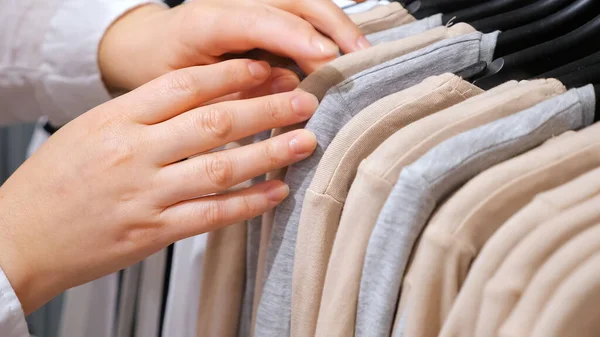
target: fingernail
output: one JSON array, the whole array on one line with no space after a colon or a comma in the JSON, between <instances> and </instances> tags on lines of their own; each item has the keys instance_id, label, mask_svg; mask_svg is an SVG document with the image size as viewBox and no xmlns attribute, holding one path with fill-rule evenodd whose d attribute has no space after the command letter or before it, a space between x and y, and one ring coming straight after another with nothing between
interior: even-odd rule
<instances>
[{"instance_id":1,"label":"fingernail","mask_svg":"<svg viewBox=\"0 0 600 337\"><path fill-rule=\"evenodd\" d=\"M316 137L312 132L305 130L301 130L295 135L289 143L291 150L299 157L306 157L313 153L317 145L317 141Z\"/></svg>"},{"instance_id":2,"label":"fingernail","mask_svg":"<svg viewBox=\"0 0 600 337\"><path fill-rule=\"evenodd\" d=\"M331 41L323 37L319 36L314 36L312 42L313 46L323 57L337 56L339 52L339 50L338 46Z\"/></svg>"},{"instance_id":3,"label":"fingernail","mask_svg":"<svg viewBox=\"0 0 600 337\"><path fill-rule=\"evenodd\" d=\"M297 87L299 83L299 81L296 77L292 76L284 76L274 80L272 84L272 92L275 93L281 93L291 91Z\"/></svg>"},{"instance_id":4,"label":"fingernail","mask_svg":"<svg viewBox=\"0 0 600 337\"><path fill-rule=\"evenodd\" d=\"M304 93L293 98L292 98L291 102L292 108L294 113L302 117L306 117L307 118L313 115L318 106L319 102L316 96L308 93Z\"/></svg>"},{"instance_id":5,"label":"fingernail","mask_svg":"<svg viewBox=\"0 0 600 337\"><path fill-rule=\"evenodd\" d=\"M357 43L356 43L360 50L366 49L371 47L371 43L363 36L361 36L357 41Z\"/></svg>"},{"instance_id":6,"label":"fingernail","mask_svg":"<svg viewBox=\"0 0 600 337\"><path fill-rule=\"evenodd\" d=\"M254 61L248 63L248 68L250 73L254 78L259 79L263 79L267 77L269 73L269 67L268 63L260 61Z\"/></svg>"},{"instance_id":7,"label":"fingernail","mask_svg":"<svg viewBox=\"0 0 600 337\"><path fill-rule=\"evenodd\" d=\"M265 193L267 197L270 201L278 203L284 199L289 195L289 186L285 184L277 184L277 185L268 187Z\"/></svg>"}]
</instances>

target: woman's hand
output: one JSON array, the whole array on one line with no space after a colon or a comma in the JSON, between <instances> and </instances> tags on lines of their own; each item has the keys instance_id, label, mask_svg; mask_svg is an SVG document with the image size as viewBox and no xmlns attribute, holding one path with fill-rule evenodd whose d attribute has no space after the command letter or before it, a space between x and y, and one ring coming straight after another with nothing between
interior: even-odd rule
<instances>
[{"instance_id":1,"label":"woman's hand","mask_svg":"<svg viewBox=\"0 0 600 337\"><path fill-rule=\"evenodd\" d=\"M109 28L100 45L99 58L100 67L105 81L110 88L131 89L170 71L191 66L211 64L222 60L223 55L230 53L239 53L255 49L262 49L274 54L292 58L307 74L338 56L339 48L346 53L369 47L369 43L346 15L330 0L196 0L171 9L166 9L157 5L147 5L133 10L123 16ZM331 37L335 42L322 35L320 31Z\"/></svg>"},{"instance_id":2,"label":"woman's hand","mask_svg":"<svg viewBox=\"0 0 600 337\"><path fill-rule=\"evenodd\" d=\"M315 135L305 130L297 130L260 143L218 152L209 152L214 148L264 130L297 123L308 119L317 107L315 96L298 91L244 100L229 101L239 92L268 92L272 83L271 68L264 62L245 60L231 60L208 66L186 68L165 75L129 93L91 110L62 128L0 188L0 264L16 292L26 313L31 312L64 290L127 267L178 240L257 216L281 202L288 195L288 187L279 181L271 181L245 189L224 194L214 194L276 168L284 167L310 156L316 145Z\"/></svg>"}]
</instances>

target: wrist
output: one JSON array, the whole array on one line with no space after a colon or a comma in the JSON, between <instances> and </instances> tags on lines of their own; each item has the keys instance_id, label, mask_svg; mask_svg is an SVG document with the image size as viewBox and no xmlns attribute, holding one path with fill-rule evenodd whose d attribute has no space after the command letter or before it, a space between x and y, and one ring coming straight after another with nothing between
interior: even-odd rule
<instances>
[{"instance_id":1,"label":"wrist","mask_svg":"<svg viewBox=\"0 0 600 337\"><path fill-rule=\"evenodd\" d=\"M169 10L161 5L150 3L132 9L121 16L107 29L99 45L98 60L100 70L104 83L109 90L132 90L155 77L150 73L152 66L152 56L160 51L154 47L154 42L161 39L157 36L154 18Z\"/></svg>"},{"instance_id":2,"label":"wrist","mask_svg":"<svg viewBox=\"0 0 600 337\"><path fill-rule=\"evenodd\" d=\"M7 217L0 217L0 221L2 221L3 229L9 230L3 230L3 234L0 238L0 245L2 248L0 254L0 266L11 286L21 304L23 312L27 315L35 310L42 304L40 298L41 292L35 284L35 278L32 272L35 268L31 268L26 258L27 252L20 251L16 242L18 238L11 237L10 225L7 221Z\"/></svg>"},{"instance_id":3,"label":"wrist","mask_svg":"<svg viewBox=\"0 0 600 337\"><path fill-rule=\"evenodd\" d=\"M0 231L0 266L17 297L26 316L36 310L61 292L58 273L50 271L51 265L49 261L53 258L44 254L44 246L47 238L35 238L28 229L33 224L42 222L43 216L24 205L20 198L6 189L11 182L10 178L0 189ZM25 195L31 202L36 199L29 195Z\"/></svg>"}]
</instances>

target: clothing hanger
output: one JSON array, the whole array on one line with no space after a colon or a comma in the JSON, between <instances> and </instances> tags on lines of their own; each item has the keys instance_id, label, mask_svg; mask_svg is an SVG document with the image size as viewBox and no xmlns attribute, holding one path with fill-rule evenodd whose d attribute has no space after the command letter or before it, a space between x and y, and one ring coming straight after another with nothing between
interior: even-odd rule
<instances>
[{"instance_id":1,"label":"clothing hanger","mask_svg":"<svg viewBox=\"0 0 600 337\"><path fill-rule=\"evenodd\" d=\"M454 11L478 5L486 2L486 0L421 0L421 5L420 10L425 11L434 11L437 13L450 11ZM415 0L398 0L401 2L405 2L405 4L409 4Z\"/></svg>"},{"instance_id":2,"label":"clothing hanger","mask_svg":"<svg viewBox=\"0 0 600 337\"><path fill-rule=\"evenodd\" d=\"M177 6L183 3L185 1L183 0L164 0L164 1L168 6L172 8L173 7Z\"/></svg>"},{"instance_id":3,"label":"clothing hanger","mask_svg":"<svg viewBox=\"0 0 600 337\"><path fill-rule=\"evenodd\" d=\"M578 60L570 63L561 67L542 74L535 77L536 78L557 78L586 68L600 63L600 51L595 53Z\"/></svg>"},{"instance_id":4,"label":"clothing hanger","mask_svg":"<svg viewBox=\"0 0 600 337\"><path fill-rule=\"evenodd\" d=\"M520 80L530 78L582 58L600 50L598 43L600 36L600 14L583 26L567 34L560 37L515 53L505 56L494 61L495 68L487 69L483 75L472 82L484 89L488 89L512 79Z\"/></svg>"},{"instance_id":5,"label":"clothing hanger","mask_svg":"<svg viewBox=\"0 0 600 337\"><path fill-rule=\"evenodd\" d=\"M469 7L453 12L443 12L445 13L442 18L442 22L446 24L451 21L458 22L470 22L506 12L507 12L527 5L537 0L496 0L481 2L476 6Z\"/></svg>"},{"instance_id":6,"label":"clothing hanger","mask_svg":"<svg viewBox=\"0 0 600 337\"><path fill-rule=\"evenodd\" d=\"M389 2L396 2L400 3L403 7L405 7L415 1L416 0L392 0Z\"/></svg>"},{"instance_id":7,"label":"clothing hanger","mask_svg":"<svg viewBox=\"0 0 600 337\"><path fill-rule=\"evenodd\" d=\"M575 71L558 77L557 78L565 87L570 88L575 88L584 86L588 84L600 85L600 64L596 64Z\"/></svg>"},{"instance_id":8,"label":"clothing hanger","mask_svg":"<svg viewBox=\"0 0 600 337\"><path fill-rule=\"evenodd\" d=\"M416 17L416 14L414 13L418 12L421 7L421 1L419 0L415 1L412 1L409 3L403 5L403 6L408 12L410 14Z\"/></svg>"},{"instance_id":9,"label":"clothing hanger","mask_svg":"<svg viewBox=\"0 0 600 337\"><path fill-rule=\"evenodd\" d=\"M469 81L484 73L487 69L488 65L486 61L480 61L472 65L466 67L454 73L456 76L460 77L464 80Z\"/></svg>"},{"instance_id":10,"label":"clothing hanger","mask_svg":"<svg viewBox=\"0 0 600 337\"><path fill-rule=\"evenodd\" d=\"M500 33L498 37L494 55L496 57L501 57L558 37L579 27L584 23L594 18L600 11L600 1L596 0L577 0L577 1L555 13L541 20L513 29Z\"/></svg>"},{"instance_id":11,"label":"clothing hanger","mask_svg":"<svg viewBox=\"0 0 600 337\"><path fill-rule=\"evenodd\" d=\"M539 0L524 7L476 21L470 23L473 27L482 32L487 33L499 30L503 31L519 27L546 17L569 5L574 0Z\"/></svg>"},{"instance_id":12,"label":"clothing hanger","mask_svg":"<svg viewBox=\"0 0 600 337\"><path fill-rule=\"evenodd\" d=\"M594 117L594 122L596 122L600 121L600 111L600 85L598 84L594 84L594 89L596 101Z\"/></svg>"}]
</instances>

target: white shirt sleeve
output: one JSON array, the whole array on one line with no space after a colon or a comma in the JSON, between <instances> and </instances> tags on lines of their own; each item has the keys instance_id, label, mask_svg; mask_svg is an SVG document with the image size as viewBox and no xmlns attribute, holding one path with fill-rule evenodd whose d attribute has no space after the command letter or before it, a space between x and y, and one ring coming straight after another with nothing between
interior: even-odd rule
<instances>
[{"instance_id":1,"label":"white shirt sleeve","mask_svg":"<svg viewBox=\"0 0 600 337\"><path fill-rule=\"evenodd\" d=\"M99 43L107 28L121 15L131 9L145 3L163 3L157 0L0 0L0 124L22 121L35 121L39 117L45 115L56 125L63 124L92 108L110 99L99 72L97 56Z\"/></svg>"},{"instance_id":2,"label":"white shirt sleeve","mask_svg":"<svg viewBox=\"0 0 600 337\"><path fill-rule=\"evenodd\" d=\"M8 280L3 271L0 268L0 336L7 337L29 337L28 327L27 326L20 302L17 297Z\"/></svg>"}]
</instances>

